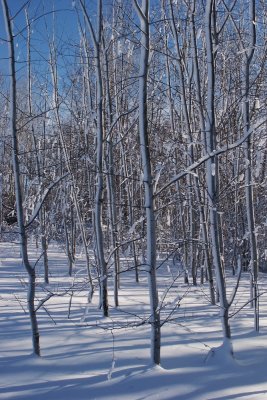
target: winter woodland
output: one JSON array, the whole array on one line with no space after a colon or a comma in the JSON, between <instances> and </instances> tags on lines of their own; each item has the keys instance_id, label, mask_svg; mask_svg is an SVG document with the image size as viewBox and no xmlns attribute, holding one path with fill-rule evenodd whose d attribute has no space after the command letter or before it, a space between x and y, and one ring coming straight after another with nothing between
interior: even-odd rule
<instances>
[{"instance_id":1,"label":"winter woodland","mask_svg":"<svg viewBox=\"0 0 267 400\"><path fill-rule=\"evenodd\" d=\"M1 0L2 28L1 32L2 66L0 81L0 273L2 320L6 325L2 360L19 369L39 369L42 374L49 363L60 369L52 357L60 358L60 337L74 357L70 363L79 371L80 399L157 399L267 399L267 384L259 349L266 352L267 320L266 174L267 170L267 4L265 0L75 0L20 1ZM189 368L182 382L190 388L194 368L190 356L202 363L205 371L195 383L208 385L206 367L224 365L241 382L248 370L253 371L247 390L239 397L241 385L219 397L225 387L215 383L213 395L199 389L199 394L183 390L177 364L169 362L183 341L190 340L201 349L201 357L183 345L180 368ZM104 372L87 394L81 381L81 351L84 347L89 355L93 347L99 356L87 360L91 372L97 370L97 360L102 358ZM0 399L36 398L38 391L32 383L26 393L8 391L16 384L10 379L0 395ZM122 376L112 384L119 362L125 363L124 374L134 388L144 379L143 388L123 392ZM131 348L141 360L143 350L149 353L139 366L134 363ZM39 381L40 400L57 398L47 394ZM258 363L260 372L237 362L243 357L243 363ZM170 390L176 371L180 386ZM129 353L129 365L121 347L123 340ZM75 395L67 395L60 384L63 399L74 399ZM150 378L157 389L155 393L148 391ZM23 350L17 341L20 335L27 344ZM13 345L9 329L18 331ZM160 379L170 389L160 392ZM97 335L103 335L103 341L95 342ZM68 336L68 326L76 337ZM103 380L103 393L97 389ZM52 353L50 344L57 343ZM107 360L104 351L111 351Z\"/></svg>"}]
</instances>

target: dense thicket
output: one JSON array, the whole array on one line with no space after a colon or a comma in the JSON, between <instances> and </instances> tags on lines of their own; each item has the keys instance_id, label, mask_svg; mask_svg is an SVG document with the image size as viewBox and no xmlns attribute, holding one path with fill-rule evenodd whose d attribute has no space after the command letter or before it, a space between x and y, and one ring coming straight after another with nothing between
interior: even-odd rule
<instances>
[{"instance_id":1,"label":"dense thicket","mask_svg":"<svg viewBox=\"0 0 267 400\"><path fill-rule=\"evenodd\" d=\"M77 248L82 248L87 257L89 299L95 288L100 288L100 302L104 315L108 315L107 282L113 280L114 304L118 305L119 279L125 265L120 262L122 257L131 257L127 268L134 269L137 283L139 271L147 270L149 274L154 273L157 254L176 260L183 268L185 282L195 285L209 281L211 303L216 302L216 291L223 311L222 320L225 337L231 338L228 316L231 300L226 298L226 271L236 273L239 259L243 269L251 271L251 295L255 309L255 325L257 329L257 278L259 269L266 270L266 77L267 9L265 1L256 0L158 1L104 1L73 1L71 10L54 10L52 1L47 2L48 9L42 11L29 2L17 15L10 0L10 16L15 15L14 38L20 52L20 59L15 58L17 87L16 110L17 138L19 146L20 181L23 199L24 221L27 234L41 239L48 283L47 245L54 239L66 249L71 274ZM1 236L5 237L7 226L16 223L16 201L12 160L12 133L8 130L11 106L7 74L1 77L0 156L0 200ZM72 13L71 22L78 29L71 38L61 32L65 12ZM152 327L157 328L156 276L151 285ZM94 257L89 256L89 249L94 251ZM158 354L154 361L159 362Z\"/></svg>"}]
</instances>

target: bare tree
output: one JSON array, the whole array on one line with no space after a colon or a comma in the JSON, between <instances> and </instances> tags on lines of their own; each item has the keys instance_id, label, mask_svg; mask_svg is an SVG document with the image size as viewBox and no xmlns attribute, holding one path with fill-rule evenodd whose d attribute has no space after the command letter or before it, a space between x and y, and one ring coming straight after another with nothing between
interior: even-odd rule
<instances>
[{"instance_id":1,"label":"bare tree","mask_svg":"<svg viewBox=\"0 0 267 400\"><path fill-rule=\"evenodd\" d=\"M23 263L28 275L28 279L29 283L28 288L28 294L27 301L31 324L33 349L34 353L38 356L40 356L39 332L34 300L35 302L35 289L36 275L34 267L30 264L28 255L27 236L24 219L22 189L20 179L21 175L19 157L19 148L17 124L17 88L14 41L10 12L6 0L2 0L2 6L6 28L9 52L10 84L10 118L12 139L13 170L15 182L16 203L18 224L19 230L21 251Z\"/></svg>"},{"instance_id":2,"label":"bare tree","mask_svg":"<svg viewBox=\"0 0 267 400\"><path fill-rule=\"evenodd\" d=\"M34 152L35 156L38 179L40 188L42 184L41 173L41 168L39 156L38 151L38 147L35 130L33 116L32 86L32 76L31 53L31 25L29 16L27 8L25 8L25 14L27 26L27 73L28 99L28 108L29 116L32 120L31 126L31 130L34 146ZM45 209L43 206L40 212L40 225L41 243L43 256L44 272L44 280L47 285L49 282L49 277L48 254L48 241L46 232L45 221Z\"/></svg>"},{"instance_id":3,"label":"bare tree","mask_svg":"<svg viewBox=\"0 0 267 400\"><path fill-rule=\"evenodd\" d=\"M245 157L247 165L245 171L245 184L246 206L248 229L248 233L250 244L251 262L250 260L251 270L251 287L252 291L251 298L253 300L252 304L254 304L254 325L257 332L259 329L259 308L258 285L258 254L257 241L255 229L255 222L253 200L252 164L252 137L249 137L244 144L245 148ZM250 98L250 67L255 50L256 42L256 21L255 0L249 0L249 41L247 45L245 42L243 52L244 52L242 74L243 78L242 93L242 109L244 134L246 135L249 130L251 125L250 120L251 99Z\"/></svg>"},{"instance_id":4,"label":"bare tree","mask_svg":"<svg viewBox=\"0 0 267 400\"><path fill-rule=\"evenodd\" d=\"M73 170L71 164L69 155L66 143L64 136L64 132L60 114L60 101L59 96L58 77L57 64L56 49L56 45L54 39L48 44L50 44L49 51L50 49L50 65L52 82L53 92L53 108L55 113L55 117L58 129L59 138L62 148L65 163L71 182L71 194L73 198L74 203L83 244L85 254L87 271L88 275L89 285L89 290L88 299L90 302L93 295L94 289L91 271L91 266L87 243L83 217L80 207L76 190L76 182Z\"/></svg>"},{"instance_id":5,"label":"bare tree","mask_svg":"<svg viewBox=\"0 0 267 400\"><path fill-rule=\"evenodd\" d=\"M209 214L210 224L210 231L212 250L213 261L215 269L217 286L219 292L220 310L224 341L224 346L232 355L233 351L231 341L231 333L229 321L229 305L226 294L226 285L221 255L220 240L220 224L218 210L218 160L216 156L211 156L206 163L206 174L208 193ZM215 112L214 98L215 92L215 75L214 50L212 34L215 27L213 26L214 20L215 4L213 0L206 1L205 16L205 32L207 59L207 114L205 123L206 145L206 150L208 154L212 154L216 148L216 135Z\"/></svg>"},{"instance_id":6,"label":"bare tree","mask_svg":"<svg viewBox=\"0 0 267 400\"><path fill-rule=\"evenodd\" d=\"M96 166L97 170L96 179L95 210L95 223L96 239L97 255L101 277L100 280L100 302L104 316L108 316L108 288L107 284L108 280L108 276L107 263L105 259L102 222L103 204L103 190L104 186L103 173L103 144L104 136L103 113L103 85L101 65L101 57L102 27L102 0L98 0L97 15L97 28L95 32L85 6L82 0L79 1L82 8L88 29L90 33L92 42L93 43L96 66L97 98L97 115L96 152Z\"/></svg>"},{"instance_id":7,"label":"bare tree","mask_svg":"<svg viewBox=\"0 0 267 400\"><path fill-rule=\"evenodd\" d=\"M156 273L156 230L154 206L153 195L153 182L152 177L148 128L147 97L147 82L148 70L149 48L149 0L142 0L141 7L137 0L133 0L140 20L141 40L139 82L139 133L141 153L144 190L144 205L146 213L146 259L145 263L147 268L150 299L150 304L151 344L151 356L153 363L160 364L160 311L158 307L158 297Z\"/></svg>"}]
</instances>

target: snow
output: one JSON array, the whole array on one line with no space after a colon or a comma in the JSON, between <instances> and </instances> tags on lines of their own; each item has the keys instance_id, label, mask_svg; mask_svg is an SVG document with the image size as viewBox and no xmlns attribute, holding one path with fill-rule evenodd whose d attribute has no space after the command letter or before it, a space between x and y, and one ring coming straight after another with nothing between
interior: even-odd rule
<instances>
[{"instance_id":1,"label":"snow","mask_svg":"<svg viewBox=\"0 0 267 400\"><path fill-rule=\"evenodd\" d=\"M55 244L50 246L49 254L50 266L50 283L47 287L43 283L41 261L37 265L38 283L36 304L51 291L57 294L49 299L38 312L38 317L41 339L41 359L32 355L31 341L28 317L26 310L26 275L19 256L19 249L17 243L0 243L0 400L61 400L142 400L229 400L233 399L252 400L267 399L267 310L266 277L262 275L259 283L262 295L260 299L261 329L259 335L253 332L252 309L247 305L231 319L233 334L234 360L225 349L230 343L222 343L218 306L210 306L208 299L208 286L195 287L184 285L182 277L167 291L175 271L170 271L170 266L159 268L159 298L163 305L162 312L162 363L158 368L150 365L150 328L147 322L149 315L148 293L145 275L141 275L140 284L134 284L134 272L121 273L120 306L116 310L112 305L114 300L110 297L111 314L109 318L102 318L96 293L91 304L87 304L87 291L84 283L86 268L82 255L77 258L75 267L77 274L75 278L69 278L66 255ZM234 302L230 313L234 314L249 298L249 276L243 273L237 298ZM39 250L30 245L30 255L33 263L39 256ZM68 287L73 290L70 318L68 318L70 294ZM228 289L230 294L236 281L230 277L232 284ZM179 302L179 307L173 308L175 300Z\"/></svg>"}]
</instances>

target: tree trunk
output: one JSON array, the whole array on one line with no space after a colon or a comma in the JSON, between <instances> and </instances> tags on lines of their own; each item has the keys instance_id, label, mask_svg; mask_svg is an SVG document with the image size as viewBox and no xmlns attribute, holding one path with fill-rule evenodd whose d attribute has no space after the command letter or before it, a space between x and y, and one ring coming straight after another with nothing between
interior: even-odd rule
<instances>
[{"instance_id":1,"label":"tree trunk","mask_svg":"<svg viewBox=\"0 0 267 400\"><path fill-rule=\"evenodd\" d=\"M103 129L103 86L101 66L101 59L100 49L102 38L102 0L98 0L98 5L97 28L95 32L83 2L80 0L80 4L90 33L94 48L95 61L96 65L96 72L97 112L96 110L97 118L96 149L96 166L97 170L96 179L96 187L94 212L95 216L94 220L96 236L96 241L97 257L101 274L100 285L100 303L103 312L103 316L108 316L108 274L107 265L104 254L103 230L102 225L103 201L103 190L104 186L103 177L103 138L104 134Z\"/></svg>"},{"instance_id":2,"label":"tree trunk","mask_svg":"<svg viewBox=\"0 0 267 400\"><path fill-rule=\"evenodd\" d=\"M50 63L52 80L53 92L53 105L57 124L58 128L59 137L63 152L66 167L71 179L71 195L73 199L77 216L82 239L85 254L89 285L88 301L90 302L92 298L94 290L93 284L90 264L90 260L87 243L83 217L81 211L78 199L76 190L75 177L71 165L70 158L65 140L64 134L61 122L60 111L60 103L58 91L58 87L57 66L55 50L55 42L50 43Z\"/></svg>"},{"instance_id":3,"label":"tree trunk","mask_svg":"<svg viewBox=\"0 0 267 400\"><path fill-rule=\"evenodd\" d=\"M252 140L250 136L245 143L245 159L247 164L245 171L245 187L246 209L248 229L248 233L250 244L250 255L251 259L250 263L251 273L251 304L254 308L254 322L255 330L259 332L259 311L258 280L258 259L257 240L255 232L255 222L253 200L253 190L252 167ZM255 23L256 19L255 10L255 0L250 0L249 7L250 39L248 47L244 53L243 64L243 71L242 105L243 125L244 135L246 135L250 128L250 101L249 97L250 83L250 67L254 54L256 42L256 30Z\"/></svg>"},{"instance_id":4,"label":"tree trunk","mask_svg":"<svg viewBox=\"0 0 267 400\"><path fill-rule=\"evenodd\" d=\"M114 179L114 175L113 146L114 148L113 139L113 133L111 132L106 139L107 143L107 153L106 157L107 171L107 185L108 205L110 224L110 232L111 242L114 254L113 257L113 261L114 267L113 271L114 277L113 276L114 292L114 303L117 308L119 304L118 296L119 284L120 262L118 244L117 220L116 197ZM109 76L109 67L107 49L105 49L104 58L105 56L105 65L106 87L106 94L108 121L108 131L112 125L113 121L112 103L111 98Z\"/></svg>"},{"instance_id":5,"label":"tree trunk","mask_svg":"<svg viewBox=\"0 0 267 400\"><path fill-rule=\"evenodd\" d=\"M17 100L16 77L15 61L14 40L9 12L6 0L2 0L2 6L6 28L7 37L8 41L9 53L10 83L10 116L12 139L13 170L14 174L17 212L17 216L20 239L21 254L23 263L28 275L28 294L27 301L31 324L33 349L34 353L38 356L40 356L40 349L38 325L34 302L35 300L35 282L36 278L35 269L30 264L28 256L27 237L24 221L22 192L20 180L19 147L17 132L17 111L16 104Z\"/></svg>"},{"instance_id":6,"label":"tree trunk","mask_svg":"<svg viewBox=\"0 0 267 400\"><path fill-rule=\"evenodd\" d=\"M196 94L198 106L200 124L201 134L201 139L206 144L205 127L205 122L202 101L201 88L198 59L196 38L195 19L194 20L195 12L195 0L194 0L191 11L190 15L191 35L192 40L193 62L193 74L196 90ZM196 195L199 204L200 220L200 224L204 242L205 260L207 268L207 272L209 284L211 302L214 306L216 302L215 297L215 293L213 277L212 264L210 259L209 244L208 246L209 240L208 229L207 225L205 207L205 197L201 190L198 186Z\"/></svg>"},{"instance_id":7,"label":"tree trunk","mask_svg":"<svg viewBox=\"0 0 267 400\"><path fill-rule=\"evenodd\" d=\"M218 162L216 157L211 157L206 164L206 171L208 194L209 213L210 225L210 233L212 249L213 263L215 268L217 285L219 293L219 297L221 313L221 321L223 333L223 341L226 349L232 354L233 352L231 341L231 333L228 315L229 311L229 306L226 295L226 285L220 250L220 240L219 236L220 232L219 228L218 207L218 200L217 196L218 190L217 161ZM215 79L215 70L212 37L213 0L207 0L206 4L205 25L206 48L207 54L207 70L208 74L207 93L207 113L205 130L206 134L206 151L210 154L215 150L216 146L215 112L214 107Z\"/></svg>"},{"instance_id":8,"label":"tree trunk","mask_svg":"<svg viewBox=\"0 0 267 400\"><path fill-rule=\"evenodd\" d=\"M31 58L31 26L29 17L27 9L25 9L25 13L27 26L27 72L28 83L28 109L30 118L33 118L32 89L32 81ZM41 244L43 256L44 272L44 280L47 285L49 282L49 274L48 251L48 242L46 233L45 222L45 218L46 214L43 208L40 213L40 220L39 218L40 228ZM36 136L33 122L31 126L31 131L33 139L35 156L37 172L38 174L39 186L42 187L41 171L41 167L38 152ZM43 165L45 164L45 160L43 158Z\"/></svg>"},{"instance_id":9,"label":"tree trunk","mask_svg":"<svg viewBox=\"0 0 267 400\"><path fill-rule=\"evenodd\" d=\"M158 296L156 274L156 229L154 208L153 195L153 188L150 153L148 134L148 121L147 98L147 84L148 68L149 46L149 0L142 0L141 8L136 0L134 0L135 6L140 20L141 34L141 50L140 59L139 82L139 133L143 174L144 194L144 205L146 213L146 266L148 274L148 280L150 299L150 303L151 343L151 357L154 364L160 364L160 333L161 329L160 318L160 311L158 308Z\"/></svg>"}]
</instances>

